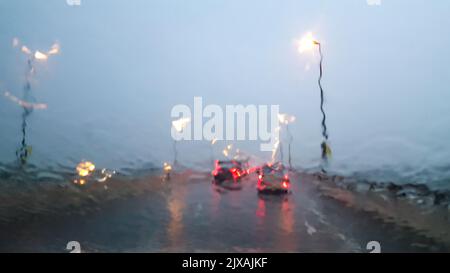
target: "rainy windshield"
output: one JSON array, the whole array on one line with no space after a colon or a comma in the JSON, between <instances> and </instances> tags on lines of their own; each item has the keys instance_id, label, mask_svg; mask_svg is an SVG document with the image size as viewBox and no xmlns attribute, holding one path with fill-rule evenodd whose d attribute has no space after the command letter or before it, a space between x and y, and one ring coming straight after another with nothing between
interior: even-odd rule
<instances>
[{"instance_id":1,"label":"rainy windshield","mask_svg":"<svg viewBox=\"0 0 450 273\"><path fill-rule=\"evenodd\" d=\"M77 241L85 252L365 252L368 241L380 242L382 251L433 252L450 250L449 210L450 206L450 34L450 1L395 0L303 1L155 0L151 1L85 0L0 0L0 252L66 252L68 242ZM263 181L269 174L280 178L287 173L290 181L279 187L264 188ZM217 171L217 167L241 169L224 174ZM231 188L221 181L234 175Z\"/></svg>"}]
</instances>

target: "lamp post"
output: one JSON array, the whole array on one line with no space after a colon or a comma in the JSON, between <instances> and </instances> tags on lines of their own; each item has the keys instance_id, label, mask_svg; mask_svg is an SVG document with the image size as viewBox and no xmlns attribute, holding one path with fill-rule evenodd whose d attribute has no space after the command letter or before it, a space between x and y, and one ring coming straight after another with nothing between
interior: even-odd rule
<instances>
[{"instance_id":1,"label":"lamp post","mask_svg":"<svg viewBox=\"0 0 450 273\"><path fill-rule=\"evenodd\" d=\"M311 32L308 32L299 42L298 50L301 54L306 51L311 50L316 46L317 46L319 53L320 57L319 66L319 71L318 84L320 92L320 110L322 114L322 119L321 123L322 131L322 135L323 139L321 145L321 156L324 164L327 164L328 159L331 155L331 150L327 142L329 137L327 130L326 121L326 114L324 110L324 92L321 81L323 74L323 56L321 43L314 38ZM322 171L325 172L324 166L322 166Z\"/></svg>"},{"instance_id":2,"label":"lamp post","mask_svg":"<svg viewBox=\"0 0 450 273\"><path fill-rule=\"evenodd\" d=\"M35 61L44 62L48 60L49 56L54 55L59 53L60 47L58 43L54 43L48 51L44 52L37 50L33 53L26 45L22 45L19 50L27 56L27 69L25 78L25 82L23 90L23 99L21 100L13 96L7 92L5 95L11 99L19 104L23 108L21 129L22 133L22 138L20 146L16 152L16 154L21 164L23 165L27 162L28 158L31 153L31 146L27 145L26 140L27 119L34 109L45 109L47 105L43 104L37 104L32 102L34 99L31 92L31 86L32 78L35 73ZM20 43L18 39L14 37L13 42L13 47L19 47Z\"/></svg>"},{"instance_id":3,"label":"lamp post","mask_svg":"<svg viewBox=\"0 0 450 273\"><path fill-rule=\"evenodd\" d=\"M172 121L172 126L175 130L178 133L182 133L185 128L190 121L190 118L182 118ZM177 140L174 139L173 141L174 157L173 166L175 167L177 164L178 151L177 150Z\"/></svg>"},{"instance_id":4,"label":"lamp post","mask_svg":"<svg viewBox=\"0 0 450 273\"><path fill-rule=\"evenodd\" d=\"M295 116L290 115L283 113L285 114L278 114L278 118L280 123L285 125L288 138L288 159L289 169L292 169L291 150L291 147L293 139L293 137L289 129L289 124L294 122L296 118L295 117ZM281 142L280 145L280 151L282 152ZM283 158L280 160L283 161Z\"/></svg>"},{"instance_id":5,"label":"lamp post","mask_svg":"<svg viewBox=\"0 0 450 273\"><path fill-rule=\"evenodd\" d=\"M214 155L214 146L217 141L217 139L215 136L210 142L210 151L211 161L213 164L215 160Z\"/></svg>"}]
</instances>

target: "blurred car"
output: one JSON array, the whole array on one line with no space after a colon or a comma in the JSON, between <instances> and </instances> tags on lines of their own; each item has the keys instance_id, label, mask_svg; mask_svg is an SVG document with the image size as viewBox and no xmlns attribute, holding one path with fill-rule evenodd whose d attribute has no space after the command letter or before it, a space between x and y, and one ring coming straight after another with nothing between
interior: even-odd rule
<instances>
[{"instance_id":1,"label":"blurred car","mask_svg":"<svg viewBox=\"0 0 450 273\"><path fill-rule=\"evenodd\" d=\"M243 167L241 162L235 160L231 160L221 161L217 160L215 163L215 168L212 172L213 177L215 182L217 183L221 183L227 181L238 182L243 177L247 174L247 172Z\"/></svg>"},{"instance_id":2,"label":"blurred car","mask_svg":"<svg viewBox=\"0 0 450 273\"><path fill-rule=\"evenodd\" d=\"M266 164L257 171L258 177L257 189L259 193L271 193L275 194L282 193L290 193L290 181L289 176L283 165L280 163L276 163L274 164Z\"/></svg>"}]
</instances>

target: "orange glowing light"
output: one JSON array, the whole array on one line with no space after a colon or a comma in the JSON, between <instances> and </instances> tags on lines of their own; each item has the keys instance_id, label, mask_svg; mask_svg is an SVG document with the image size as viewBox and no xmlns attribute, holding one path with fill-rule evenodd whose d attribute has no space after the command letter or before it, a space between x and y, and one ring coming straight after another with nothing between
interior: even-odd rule
<instances>
[{"instance_id":1,"label":"orange glowing light","mask_svg":"<svg viewBox=\"0 0 450 273\"><path fill-rule=\"evenodd\" d=\"M84 177L88 176L89 175L95 170L95 166L92 162L86 161L79 163L76 168L77 171L79 176Z\"/></svg>"},{"instance_id":2,"label":"orange glowing light","mask_svg":"<svg viewBox=\"0 0 450 273\"><path fill-rule=\"evenodd\" d=\"M211 145L213 145L217 142L217 138L213 138L211 141Z\"/></svg>"},{"instance_id":3,"label":"orange glowing light","mask_svg":"<svg viewBox=\"0 0 450 273\"><path fill-rule=\"evenodd\" d=\"M163 168L164 172L166 173L170 173L172 171L172 167L169 163L165 162L164 161Z\"/></svg>"},{"instance_id":4,"label":"orange glowing light","mask_svg":"<svg viewBox=\"0 0 450 273\"><path fill-rule=\"evenodd\" d=\"M86 181L85 179L79 179L81 180L76 179L72 182L75 184L83 185L87 182Z\"/></svg>"},{"instance_id":5,"label":"orange glowing light","mask_svg":"<svg viewBox=\"0 0 450 273\"><path fill-rule=\"evenodd\" d=\"M298 42L298 50L301 54L302 53L306 51L309 51L313 49L315 45L319 44L317 40L313 37L312 32L307 32L306 35L301 38Z\"/></svg>"}]
</instances>

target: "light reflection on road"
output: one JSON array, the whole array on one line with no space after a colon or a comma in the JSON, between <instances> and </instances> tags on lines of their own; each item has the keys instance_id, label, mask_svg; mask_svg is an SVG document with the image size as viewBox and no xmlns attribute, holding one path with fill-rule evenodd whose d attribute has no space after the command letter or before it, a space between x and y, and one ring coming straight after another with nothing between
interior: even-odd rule
<instances>
[{"instance_id":1,"label":"light reflection on road","mask_svg":"<svg viewBox=\"0 0 450 273\"><path fill-rule=\"evenodd\" d=\"M242 188L231 190L212 184L209 175L192 179L176 178L169 181L170 193L166 200L166 205L169 216L169 220L165 228L168 241L161 243L167 245L166 249L170 251L179 251L196 249L208 251L261 251L265 250L288 251L297 251L299 234L305 230L297 226L294 195L270 196L258 195L256 191L256 181L254 177L248 177L242 180Z\"/></svg>"},{"instance_id":2,"label":"light reflection on road","mask_svg":"<svg viewBox=\"0 0 450 273\"><path fill-rule=\"evenodd\" d=\"M167 232L170 244L170 248L175 249L181 245L184 240L183 238L184 226L184 222L183 222L185 206L185 199L186 193L184 187L180 187L182 188L179 190L172 191L171 195L168 199L167 208L170 214L170 221L167 227Z\"/></svg>"},{"instance_id":3,"label":"light reflection on road","mask_svg":"<svg viewBox=\"0 0 450 273\"><path fill-rule=\"evenodd\" d=\"M365 251L365 244L368 240L405 237L392 243L389 247L394 250L411 248L409 241L418 239L412 234L394 232L371 220L371 216L354 213L349 209L334 203L327 202L315 192L310 181L295 176L291 177L292 194L279 196L258 195L256 191L256 176L243 179L241 190L228 190L213 185L209 174L195 174L196 173L177 174L165 182L143 179L148 187L145 193L107 204L96 212L61 216L36 217L25 224L17 225L0 225L0 250L58 252L63 250L68 241L79 241L85 252L223 252L336 252ZM115 190L124 190L123 185ZM388 241L383 241L385 249Z\"/></svg>"}]
</instances>

